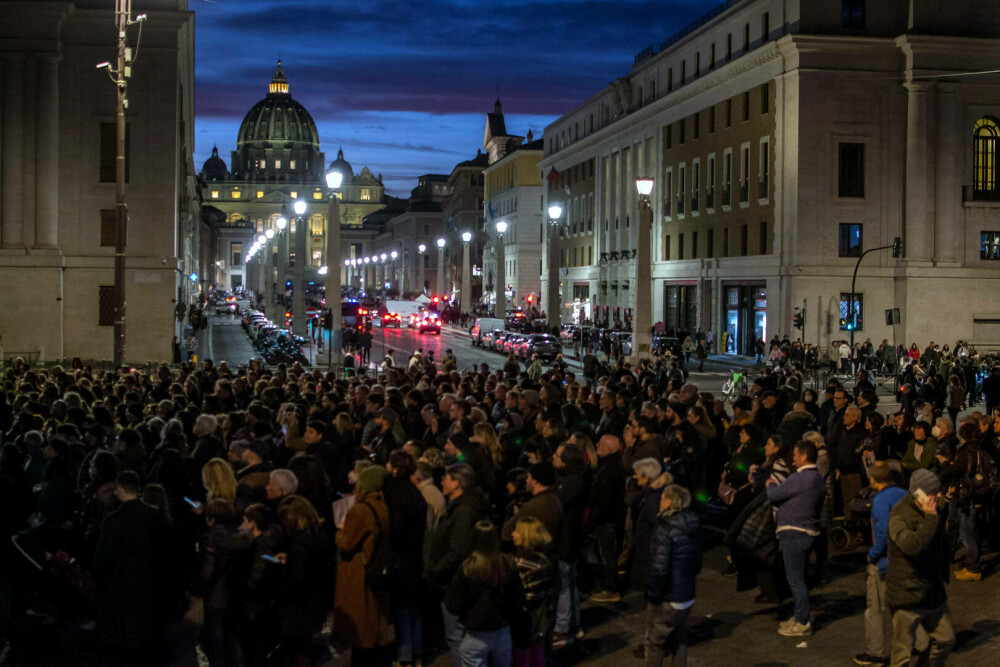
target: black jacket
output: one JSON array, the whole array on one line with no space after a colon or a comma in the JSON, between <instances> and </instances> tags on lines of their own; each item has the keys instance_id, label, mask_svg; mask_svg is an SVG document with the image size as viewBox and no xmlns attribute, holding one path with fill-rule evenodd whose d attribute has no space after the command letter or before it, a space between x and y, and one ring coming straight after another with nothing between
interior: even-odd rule
<instances>
[{"instance_id":1,"label":"black jacket","mask_svg":"<svg viewBox=\"0 0 1000 667\"><path fill-rule=\"evenodd\" d=\"M934 609L948 602L945 587L949 580L948 542L944 522L939 515L926 515L917 505L913 496L908 494L891 509L888 530L888 570L886 584L887 599L890 609L905 608Z\"/></svg>"},{"instance_id":2,"label":"black jacket","mask_svg":"<svg viewBox=\"0 0 1000 667\"><path fill-rule=\"evenodd\" d=\"M677 603L691 601L695 596L695 580L702 567L702 549L699 520L692 510L685 510L669 516L659 515L657 527L652 537L651 550L651 569L646 591L647 600L652 603L671 602Z\"/></svg>"},{"instance_id":3,"label":"black jacket","mask_svg":"<svg viewBox=\"0 0 1000 667\"><path fill-rule=\"evenodd\" d=\"M628 478L618 453L598 458L598 468L593 478L590 490L589 507L589 514L587 520L587 528L592 528L600 525L611 524L618 525L622 522L624 513L624 501L625 485Z\"/></svg>"},{"instance_id":4,"label":"black jacket","mask_svg":"<svg viewBox=\"0 0 1000 667\"><path fill-rule=\"evenodd\" d=\"M583 517L589 494L589 468L584 467L574 470L567 468L559 469L555 488L555 492L563 507L563 519L557 554L559 561L570 563L575 562L583 540Z\"/></svg>"},{"instance_id":5,"label":"black jacket","mask_svg":"<svg viewBox=\"0 0 1000 667\"><path fill-rule=\"evenodd\" d=\"M475 523L487 516L488 503L484 494L477 488L473 488L454 500L449 502L434 532L425 569L426 576L431 584L440 588L446 588L460 566L471 550L471 540Z\"/></svg>"},{"instance_id":6,"label":"black jacket","mask_svg":"<svg viewBox=\"0 0 1000 667\"><path fill-rule=\"evenodd\" d=\"M386 479L383 492L389 515L390 542L395 556L398 576L393 589L393 601L400 606L416 606L423 572L423 547L427 505L420 490L408 479L392 477Z\"/></svg>"},{"instance_id":7,"label":"black jacket","mask_svg":"<svg viewBox=\"0 0 1000 667\"><path fill-rule=\"evenodd\" d=\"M859 422L849 429L841 425L838 430L836 440L831 440L830 453L834 469L840 470L842 474L852 474L861 472L859 448L866 434L862 424Z\"/></svg>"},{"instance_id":8,"label":"black jacket","mask_svg":"<svg viewBox=\"0 0 1000 667\"><path fill-rule=\"evenodd\" d=\"M467 631L491 632L511 625L521 613L523 594L521 588L520 578L514 563L508 560L501 581L495 586L473 582L459 569L448 589L445 601L447 609L458 617Z\"/></svg>"}]
</instances>

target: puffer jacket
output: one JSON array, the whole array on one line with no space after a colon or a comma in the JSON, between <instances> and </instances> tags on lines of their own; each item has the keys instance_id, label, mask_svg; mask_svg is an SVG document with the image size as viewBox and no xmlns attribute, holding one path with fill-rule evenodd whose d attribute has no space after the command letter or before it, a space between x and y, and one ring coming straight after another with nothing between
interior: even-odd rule
<instances>
[{"instance_id":1,"label":"puffer jacket","mask_svg":"<svg viewBox=\"0 0 1000 667\"><path fill-rule=\"evenodd\" d=\"M667 511L658 515L658 525L652 539L651 548L651 569L646 591L647 600L655 605L664 602L678 603L695 599L695 580L702 567L702 549L699 520L692 510L684 510L671 514Z\"/></svg>"},{"instance_id":2,"label":"puffer jacket","mask_svg":"<svg viewBox=\"0 0 1000 667\"><path fill-rule=\"evenodd\" d=\"M473 488L454 500L449 502L444 513L439 522L432 539L427 563L425 563L425 575L431 584L442 589L446 588L461 564L471 551L471 540L475 523L487 516L489 506L485 495L477 488Z\"/></svg>"},{"instance_id":3,"label":"puffer jacket","mask_svg":"<svg viewBox=\"0 0 1000 667\"><path fill-rule=\"evenodd\" d=\"M944 522L939 515L927 515L917 505L913 496L909 494L897 502L889 513L888 570L886 584L887 599L890 609L906 608L935 609L947 602L945 586L949 580L948 542Z\"/></svg>"}]
</instances>

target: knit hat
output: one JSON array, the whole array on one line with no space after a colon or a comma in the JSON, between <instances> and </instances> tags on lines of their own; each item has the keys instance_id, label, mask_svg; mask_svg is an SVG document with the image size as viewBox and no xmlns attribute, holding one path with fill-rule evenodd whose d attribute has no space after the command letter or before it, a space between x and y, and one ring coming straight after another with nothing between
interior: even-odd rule
<instances>
[{"instance_id":1,"label":"knit hat","mask_svg":"<svg viewBox=\"0 0 1000 667\"><path fill-rule=\"evenodd\" d=\"M362 471L359 477L358 486L360 490L370 493L381 491L384 486L385 480L388 475L388 471L383 466L371 466Z\"/></svg>"},{"instance_id":2,"label":"knit hat","mask_svg":"<svg viewBox=\"0 0 1000 667\"><path fill-rule=\"evenodd\" d=\"M530 466L528 473L536 482L546 487L554 486L555 480L555 469L553 465L550 461L541 461Z\"/></svg>"},{"instance_id":3,"label":"knit hat","mask_svg":"<svg viewBox=\"0 0 1000 667\"><path fill-rule=\"evenodd\" d=\"M261 460L266 461L271 460L271 448L268 443L262 440L255 439L249 442L244 449L254 452Z\"/></svg>"},{"instance_id":4,"label":"knit hat","mask_svg":"<svg viewBox=\"0 0 1000 667\"><path fill-rule=\"evenodd\" d=\"M941 486L940 480L936 474L931 471L924 469L920 469L913 472L910 480L909 489L911 493L920 490L929 495L938 492Z\"/></svg>"}]
</instances>

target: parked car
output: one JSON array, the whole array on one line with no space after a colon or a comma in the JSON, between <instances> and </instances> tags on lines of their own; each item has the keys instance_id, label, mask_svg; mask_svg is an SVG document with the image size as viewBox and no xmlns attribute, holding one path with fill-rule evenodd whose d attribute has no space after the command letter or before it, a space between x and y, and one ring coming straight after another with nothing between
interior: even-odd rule
<instances>
[{"instance_id":1,"label":"parked car","mask_svg":"<svg viewBox=\"0 0 1000 667\"><path fill-rule=\"evenodd\" d=\"M519 349L521 358L526 360L531 358L534 354L538 354L540 360L547 363L555 359L555 356L562 353L562 346L556 336L549 334L533 334L524 337L524 340Z\"/></svg>"},{"instance_id":2,"label":"parked car","mask_svg":"<svg viewBox=\"0 0 1000 667\"><path fill-rule=\"evenodd\" d=\"M483 340L486 334L493 331L504 329L504 322L499 318L478 318L473 325L471 332L472 345L484 345Z\"/></svg>"},{"instance_id":3,"label":"parked car","mask_svg":"<svg viewBox=\"0 0 1000 667\"><path fill-rule=\"evenodd\" d=\"M401 317L398 313L392 312L381 315L380 322L382 328L391 327L400 328L401 324Z\"/></svg>"},{"instance_id":4,"label":"parked car","mask_svg":"<svg viewBox=\"0 0 1000 667\"><path fill-rule=\"evenodd\" d=\"M418 326L418 330L420 334L429 333L441 334L441 321L437 313L429 312L431 313L425 313Z\"/></svg>"}]
</instances>

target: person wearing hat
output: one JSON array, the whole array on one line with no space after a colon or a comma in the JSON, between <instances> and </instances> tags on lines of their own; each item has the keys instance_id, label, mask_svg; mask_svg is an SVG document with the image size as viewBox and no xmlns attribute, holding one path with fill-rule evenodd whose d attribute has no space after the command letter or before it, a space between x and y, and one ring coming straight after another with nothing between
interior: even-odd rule
<instances>
[{"instance_id":1,"label":"person wearing hat","mask_svg":"<svg viewBox=\"0 0 1000 667\"><path fill-rule=\"evenodd\" d=\"M383 407L376 411L373 419L375 426L375 434L369 445L372 460L377 464L382 465L387 462L391 452L398 448L400 444L395 436L393 428L398 418L397 413L391 408Z\"/></svg>"},{"instance_id":2,"label":"person wearing hat","mask_svg":"<svg viewBox=\"0 0 1000 667\"><path fill-rule=\"evenodd\" d=\"M888 533L888 566L886 584L886 595L892 618L892 634L891 665L909 665L917 627L922 626L930 636L929 665L944 665L955 644L955 635L950 617L945 586L949 578L949 547L944 521L939 515L938 503L941 489L940 480L933 471L918 468L911 476L908 495L901 499L890 511Z\"/></svg>"},{"instance_id":3,"label":"person wearing hat","mask_svg":"<svg viewBox=\"0 0 1000 667\"><path fill-rule=\"evenodd\" d=\"M380 659L391 640L389 629L388 605L385 596L376 594L366 582L365 566L372 558L379 539L389 539L390 524L388 510L383 494L384 485L389 474L386 468L377 465L368 467L360 473L355 491L355 503L347 512L343 526L336 534L335 541L340 553L340 560L336 572L334 622L334 639L340 643L351 646L353 664L381 664Z\"/></svg>"},{"instance_id":4,"label":"person wearing hat","mask_svg":"<svg viewBox=\"0 0 1000 667\"><path fill-rule=\"evenodd\" d=\"M526 486L533 496L521 505L516 514L504 523L501 535L504 542L511 542L516 520L528 516L534 517L541 521L554 539L548 546L548 554L554 557L559 547L558 540L562 533L563 507L554 489L556 482L556 471L551 461L541 461L529 466Z\"/></svg>"}]
</instances>

